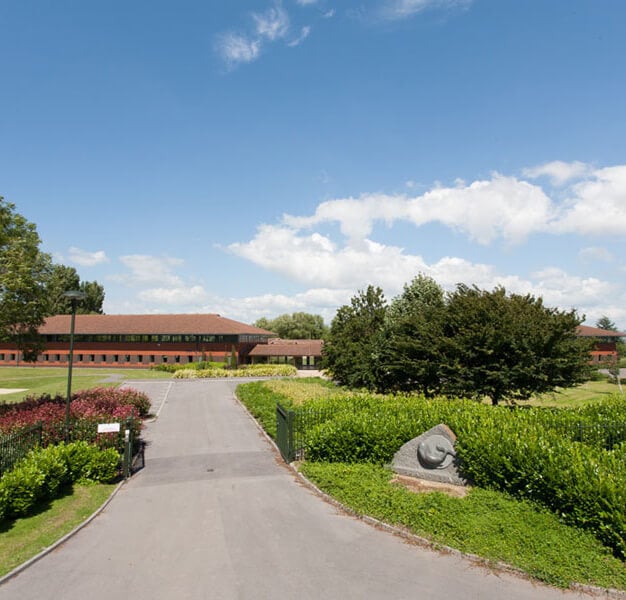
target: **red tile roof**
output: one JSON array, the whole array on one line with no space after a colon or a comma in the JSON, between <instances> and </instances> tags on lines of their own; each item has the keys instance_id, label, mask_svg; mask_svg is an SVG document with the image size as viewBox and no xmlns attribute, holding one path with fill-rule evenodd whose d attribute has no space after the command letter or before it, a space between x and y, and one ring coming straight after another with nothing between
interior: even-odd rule
<instances>
[{"instance_id":1,"label":"red tile roof","mask_svg":"<svg viewBox=\"0 0 626 600\"><path fill-rule=\"evenodd\" d=\"M599 328L581 325L577 329L577 334L582 337L626 337L626 333L617 331L613 331Z\"/></svg>"},{"instance_id":2,"label":"red tile roof","mask_svg":"<svg viewBox=\"0 0 626 600\"><path fill-rule=\"evenodd\" d=\"M266 330L223 317L217 314L161 314L157 315L76 315L75 326L75 334L204 334L227 335L249 335L270 336L275 334ZM70 315L58 315L47 318L45 322L38 330L42 335L67 334L70 329Z\"/></svg>"},{"instance_id":3,"label":"red tile roof","mask_svg":"<svg viewBox=\"0 0 626 600\"><path fill-rule=\"evenodd\" d=\"M323 340L293 340L271 339L268 344L260 344L254 347L248 355L252 356L321 356L322 352Z\"/></svg>"}]
</instances>

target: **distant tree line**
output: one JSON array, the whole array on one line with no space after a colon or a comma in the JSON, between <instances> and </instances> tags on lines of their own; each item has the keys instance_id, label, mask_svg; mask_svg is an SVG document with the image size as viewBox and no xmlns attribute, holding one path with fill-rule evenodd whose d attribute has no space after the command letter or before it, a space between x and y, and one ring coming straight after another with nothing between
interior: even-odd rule
<instances>
[{"instance_id":1,"label":"distant tree line","mask_svg":"<svg viewBox=\"0 0 626 600\"><path fill-rule=\"evenodd\" d=\"M80 290L86 295L77 308L78 313L101 313L105 294L103 286L96 282L81 282L78 274L74 268L54 263L51 256L40 249L41 242L35 225L16 212L15 205L7 202L0 195L0 340L10 340L16 342L26 361L35 360L42 344L37 332L47 316L58 314L70 314L72 304L62 295L68 290Z\"/></svg>"},{"instance_id":2,"label":"distant tree line","mask_svg":"<svg viewBox=\"0 0 626 600\"><path fill-rule=\"evenodd\" d=\"M588 379L590 342L576 335L576 328L583 320L574 310L563 311L545 306L542 299L529 295L510 294L502 287L487 291L461 284L448 294L431 278L419 274L392 302L387 303L380 288L369 286L355 295L348 304L339 308L325 340L323 355L324 365L338 382L347 386L382 391L417 391L429 396L489 398L494 405L504 400L525 400L536 394L576 385Z\"/></svg>"},{"instance_id":3,"label":"distant tree line","mask_svg":"<svg viewBox=\"0 0 626 600\"><path fill-rule=\"evenodd\" d=\"M262 318L253 323L257 327L268 330L276 334L278 338L287 339L322 339L325 335L328 329L324 323L322 316L303 312L297 312L290 314L283 314L273 319Z\"/></svg>"}]
</instances>

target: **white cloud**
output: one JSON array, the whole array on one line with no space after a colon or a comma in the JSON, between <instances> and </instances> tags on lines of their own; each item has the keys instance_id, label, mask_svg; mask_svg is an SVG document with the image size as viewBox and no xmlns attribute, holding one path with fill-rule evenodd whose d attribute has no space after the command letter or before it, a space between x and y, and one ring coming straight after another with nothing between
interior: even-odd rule
<instances>
[{"instance_id":1,"label":"white cloud","mask_svg":"<svg viewBox=\"0 0 626 600\"><path fill-rule=\"evenodd\" d=\"M289 29L289 17L279 2L275 6L268 9L262 13L253 13L252 17L255 22L255 30L257 35L272 41L285 37Z\"/></svg>"},{"instance_id":2,"label":"white cloud","mask_svg":"<svg viewBox=\"0 0 626 600\"><path fill-rule=\"evenodd\" d=\"M314 214L309 216L284 215L283 222L288 226L296 229L311 228L322 223L338 223L343 234L351 240L360 240L370 236L377 222L390 226L399 221L409 222L418 228L429 223L438 223L467 236L471 240L487 246L499 238L510 244L520 244L534 233L570 233L593 236L626 235L626 164L588 172L586 179L571 186L566 191L569 197L563 201L549 197L542 188L536 184L495 173L490 179L475 181L469 184L457 179L453 187L437 185L419 196L375 194L365 194L358 198L342 198L329 200L319 204Z\"/></svg>"},{"instance_id":3,"label":"white cloud","mask_svg":"<svg viewBox=\"0 0 626 600\"><path fill-rule=\"evenodd\" d=\"M323 288L313 288L293 295L275 294L269 294L240 298L216 298L212 304L202 307L208 312L219 312L232 318L249 323L253 323L262 317L273 318L281 314L297 312L307 312L321 315L327 324L331 322L339 306L348 303L354 294L354 290L343 289L338 290Z\"/></svg>"},{"instance_id":4,"label":"white cloud","mask_svg":"<svg viewBox=\"0 0 626 600\"><path fill-rule=\"evenodd\" d=\"M544 176L548 177L554 185L560 186L573 180L580 179L589 175L592 171L591 165L578 161L568 163L563 161L553 161L544 164L529 168L523 169L523 173L527 178L535 179Z\"/></svg>"},{"instance_id":5,"label":"white cloud","mask_svg":"<svg viewBox=\"0 0 626 600\"><path fill-rule=\"evenodd\" d=\"M174 305L178 307L190 307L193 313L193 307L198 305L207 301L209 295L202 286L192 286L188 287L183 286L179 287L168 287L152 288L141 291L137 296L141 301L152 304L165 305L169 306Z\"/></svg>"},{"instance_id":6,"label":"white cloud","mask_svg":"<svg viewBox=\"0 0 626 600\"><path fill-rule=\"evenodd\" d=\"M262 267L280 274L313 290L320 288L337 292L337 296L329 295L334 308L328 306L324 315L342 305L359 290L370 284L380 286L389 300L400 292L404 284L420 273L431 276L447 290L453 290L457 284L463 283L489 290L502 285L510 292L542 296L548 306L556 306L566 310L576 307L580 314L602 312L599 307L620 293L619 287L612 283L593 277L584 277L569 274L558 268L547 268L533 274L528 278L500 273L494 265L473 262L462 258L447 256L429 264L421 256L408 254L400 248L378 244L368 240L357 248L349 245L338 249L326 237L322 243L315 243L314 236L303 236L288 228L264 226L248 244L232 244L230 250ZM261 317L270 312L310 311L306 306L316 306L316 311L320 312L319 302L313 302L310 297L300 294L294 298L281 296L257 297L253 302Z\"/></svg>"},{"instance_id":7,"label":"white cloud","mask_svg":"<svg viewBox=\"0 0 626 600\"><path fill-rule=\"evenodd\" d=\"M305 286L355 290L363 288L369 284L381 286L388 294L396 295L417 273L424 273L432 277L449 290L459 283L475 284L489 289L501 284L525 292L531 289L532 285L515 277L501 277L493 266L469 261L461 258L445 256L430 265L419 255L408 254L402 248L380 244L369 240L339 247L328 238L318 233L303 235L288 227L266 225L259 228L256 236L249 242L229 245L229 251L264 268Z\"/></svg>"},{"instance_id":8,"label":"white cloud","mask_svg":"<svg viewBox=\"0 0 626 600\"><path fill-rule=\"evenodd\" d=\"M248 63L254 61L259 57L261 49L261 44L260 40L251 38L245 35L234 33L224 33L217 37L217 51L226 63L230 66L235 66L241 63Z\"/></svg>"},{"instance_id":9,"label":"white cloud","mask_svg":"<svg viewBox=\"0 0 626 600\"><path fill-rule=\"evenodd\" d=\"M546 305L564 308L577 307L582 313L586 312L586 307L602 304L608 298L613 298L619 291L615 284L592 277L582 277L568 274L561 269L552 267L544 269L533 274L535 295L540 295L544 298Z\"/></svg>"},{"instance_id":10,"label":"white cloud","mask_svg":"<svg viewBox=\"0 0 626 600\"><path fill-rule=\"evenodd\" d=\"M148 255L126 255L119 258L120 262L131 271L131 273L111 276L111 279L116 282L135 287L139 287L159 285L176 287L182 285L182 281L180 277L173 272L173 269L184 264L183 260L170 257L159 257Z\"/></svg>"},{"instance_id":11,"label":"white cloud","mask_svg":"<svg viewBox=\"0 0 626 600\"><path fill-rule=\"evenodd\" d=\"M311 29L312 28L308 26L303 26L300 33L295 39L293 39L286 44L290 47L295 47L299 45L309 36Z\"/></svg>"},{"instance_id":12,"label":"white cloud","mask_svg":"<svg viewBox=\"0 0 626 600\"><path fill-rule=\"evenodd\" d=\"M260 57L265 46L282 40L289 47L296 47L303 43L309 36L312 28L308 25L302 25L297 33L292 32L290 15L284 8L281 0L274 0L273 4L265 10L250 13L252 24L251 28L245 33L228 32L217 35L215 47L217 52L229 67L233 68L240 64L253 62ZM317 0L296 0L301 7L315 4ZM322 18L331 18L334 14L334 9L322 13Z\"/></svg>"},{"instance_id":13,"label":"white cloud","mask_svg":"<svg viewBox=\"0 0 626 600\"><path fill-rule=\"evenodd\" d=\"M463 187L437 187L420 196L411 198L404 195L391 196L382 194L326 201L319 205L314 215L309 217L297 217L285 215L284 220L287 225L298 228L308 227L325 222L338 222L344 235L352 239L361 239L370 235L376 222L385 222L388 226L399 220L411 222L417 227L433 222L437 222L468 235L472 239L486 245L500 236L511 243L519 243L535 231L544 229L553 214L550 200L540 188L529 183L495 174L491 180L477 181Z\"/></svg>"},{"instance_id":14,"label":"white cloud","mask_svg":"<svg viewBox=\"0 0 626 600\"><path fill-rule=\"evenodd\" d=\"M70 247L68 251L70 262L83 266L94 266L109 262L109 260L104 251L99 251L91 252L75 247Z\"/></svg>"},{"instance_id":15,"label":"white cloud","mask_svg":"<svg viewBox=\"0 0 626 600\"><path fill-rule=\"evenodd\" d=\"M597 170L586 180L571 186L571 197L562 205L560 217L553 225L554 231L558 233L576 233L584 235L611 235L620 236L626 234L626 164Z\"/></svg>"},{"instance_id":16,"label":"white cloud","mask_svg":"<svg viewBox=\"0 0 626 600\"><path fill-rule=\"evenodd\" d=\"M599 261L606 262L612 262L614 258L611 252L607 248L601 247L587 247L579 250L579 256L583 262L587 263Z\"/></svg>"},{"instance_id":17,"label":"white cloud","mask_svg":"<svg viewBox=\"0 0 626 600\"><path fill-rule=\"evenodd\" d=\"M414 15L429 9L440 9L465 8L469 6L473 0L387 0L383 5L381 9L381 13L384 18L391 20L396 20L408 18Z\"/></svg>"}]
</instances>

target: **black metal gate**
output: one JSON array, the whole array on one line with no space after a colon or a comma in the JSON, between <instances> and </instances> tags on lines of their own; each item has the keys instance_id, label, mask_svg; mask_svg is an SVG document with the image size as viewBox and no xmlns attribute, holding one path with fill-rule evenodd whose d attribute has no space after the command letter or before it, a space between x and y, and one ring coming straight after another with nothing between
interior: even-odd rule
<instances>
[{"instance_id":1,"label":"black metal gate","mask_svg":"<svg viewBox=\"0 0 626 600\"><path fill-rule=\"evenodd\" d=\"M286 462L291 463L295 458L294 435L294 421L295 413L291 410L287 410L277 403L276 408L276 442L282 456Z\"/></svg>"}]
</instances>

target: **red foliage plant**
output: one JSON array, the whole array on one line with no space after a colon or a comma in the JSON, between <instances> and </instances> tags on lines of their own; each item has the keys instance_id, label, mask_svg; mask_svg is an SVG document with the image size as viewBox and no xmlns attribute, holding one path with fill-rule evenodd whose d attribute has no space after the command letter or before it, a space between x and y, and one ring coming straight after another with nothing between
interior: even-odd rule
<instances>
[{"instance_id":1,"label":"red foliage plant","mask_svg":"<svg viewBox=\"0 0 626 600\"><path fill-rule=\"evenodd\" d=\"M71 437L73 441L82 440L97 443L102 446L119 445L123 438L123 431L118 435L97 435L97 423L119 422L124 423L129 419L132 432L137 437L141 428L140 416L147 413L150 405L148 397L133 389L95 388L73 394L70 403L70 419ZM0 433L5 435L27 426L41 422L43 427L43 445L61 442L65 435L65 398L59 395L53 397L45 395L40 397L30 397L19 403L0 405Z\"/></svg>"}]
</instances>

